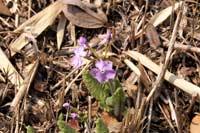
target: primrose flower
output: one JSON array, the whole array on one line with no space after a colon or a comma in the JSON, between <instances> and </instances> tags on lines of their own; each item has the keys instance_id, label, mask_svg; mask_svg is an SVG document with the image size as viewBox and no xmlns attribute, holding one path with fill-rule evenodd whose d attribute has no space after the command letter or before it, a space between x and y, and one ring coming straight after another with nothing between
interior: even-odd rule
<instances>
[{"instance_id":1,"label":"primrose flower","mask_svg":"<svg viewBox=\"0 0 200 133\"><path fill-rule=\"evenodd\" d=\"M98 80L98 82L103 83L101 82L107 81L111 79L114 79L116 74L117 73L113 70L112 66L113 68L112 62L108 61L99 60L101 61L97 61L95 64L95 68L93 68L90 72L90 73L94 78Z\"/></svg>"},{"instance_id":2,"label":"primrose flower","mask_svg":"<svg viewBox=\"0 0 200 133\"><path fill-rule=\"evenodd\" d=\"M70 103L68 102L67 102L63 104L63 107L68 108L70 107Z\"/></svg>"},{"instance_id":3,"label":"primrose flower","mask_svg":"<svg viewBox=\"0 0 200 133\"><path fill-rule=\"evenodd\" d=\"M87 48L86 42L87 44L87 39L86 38L81 36L78 41L81 47L82 46L85 48Z\"/></svg>"},{"instance_id":4,"label":"primrose flower","mask_svg":"<svg viewBox=\"0 0 200 133\"><path fill-rule=\"evenodd\" d=\"M76 113L71 113L71 118L74 119L78 118L78 114Z\"/></svg>"},{"instance_id":5,"label":"primrose flower","mask_svg":"<svg viewBox=\"0 0 200 133\"><path fill-rule=\"evenodd\" d=\"M71 61L71 65L75 68L77 68L81 66L82 64L82 57L85 57L87 53L88 52L84 51L84 47L80 47L82 46L79 47L74 49L75 56L73 57L72 57Z\"/></svg>"}]
</instances>

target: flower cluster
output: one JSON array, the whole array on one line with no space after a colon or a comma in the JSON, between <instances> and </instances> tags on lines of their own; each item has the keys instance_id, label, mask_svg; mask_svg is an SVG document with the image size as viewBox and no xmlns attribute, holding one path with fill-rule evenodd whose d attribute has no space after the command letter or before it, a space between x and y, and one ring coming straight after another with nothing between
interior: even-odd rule
<instances>
[{"instance_id":1,"label":"flower cluster","mask_svg":"<svg viewBox=\"0 0 200 133\"><path fill-rule=\"evenodd\" d=\"M84 57L88 54L87 53L85 50L87 47L86 42L87 44L87 42L86 38L82 37L80 37L78 43L79 41L80 46L74 49L74 54L75 54L73 58L71 59L71 63L74 68L78 68L82 65L82 61L83 57Z\"/></svg>"},{"instance_id":2,"label":"flower cluster","mask_svg":"<svg viewBox=\"0 0 200 133\"><path fill-rule=\"evenodd\" d=\"M100 83L109 81L110 79L114 79L116 75L116 73L113 67L112 63L113 62L100 59L101 60L96 61L95 64L95 68L93 68L90 70L90 74ZM73 58L71 59L71 63L74 68L79 68L82 64L82 62L83 58L87 55L91 55L88 53L92 53L90 51L86 51L88 48L87 41L85 37L80 37L78 41L80 46L74 49L74 54L75 54ZM100 43L105 44L112 38L110 37L112 37L110 32L109 31L105 34L101 36L104 38L102 42Z\"/></svg>"}]
</instances>

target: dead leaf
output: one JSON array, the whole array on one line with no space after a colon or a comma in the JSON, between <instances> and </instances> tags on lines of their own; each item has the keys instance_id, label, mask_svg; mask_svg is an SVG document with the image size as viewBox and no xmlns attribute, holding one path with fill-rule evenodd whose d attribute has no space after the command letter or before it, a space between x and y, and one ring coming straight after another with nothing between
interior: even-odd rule
<instances>
[{"instance_id":1,"label":"dead leaf","mask_svg":"<svg viewBox=\"0 0 200 133\"><path fill-rule=\"evenodd\" d=\"M150 47L151 46L156 49L156 48L160 46L161 42L160 41L159 36L153 24L149 23L151 24L147 24L149 25L147 26L145 32L148 39L150 43Z\"/></svg>"},{"instance_id":2,"label":"dead leaf","mask_svg":"<svg viewBox=\"0 0 200 133\"><path fill-rule=\"evenodd\" d=\"M141 73L140 80L141 78L141 81L145 87L146 89L150 90L151 84L152 86L152 80L151 82L150 78L145 69L142 65L142 64L139 63L137 66Z\"/></svg>"},{"instance_id":3,"label":"dead leaf","mask_svg":"<svg viewBox=\"0 0 200 133\"><path fill-rule=\"evenodd\" d=\"M199 42L200 40L200 32L196 32L196 30L192 36L194 38L198 40Z\"/></svg>"},{"instance_id":4,"label":"dead leaf","mask_svg":"<svg viewBox=\"0 0 200 133\"><path fill-rule=\"evenodd\" d=\"M180 2L175 3L174 8L172 7L174 6L171 6L163 10L156 14L151 18L150 23L152 23L155 27L162 23L164 21L169 17L172 12L173 9L174 11L178 9L178 7L180 7L183 2L182 1Z\"/></svg>"},{"instance_id":5,"label":"dead leaf","mask_svg":"<svg viewBox=\"0 0 200 133\"><path fill-rule=\"evenodd\" d=\"M108 128L110 132L115 132L116 133L120 132L122 126L122 122L118 122L117 119L111 116L106 112L104 112L101 114L101 118L104 123L105 123Z\"/></svg>"},{"instance_id":6,"label":"dead leaf","mask_svg":"<svg viewBox=\"0 0 200 133\"><path fill-rule=\"evenodd\" d=\"M200 129L200 116L198 113L192 120L192 122L190 124L190 132L193 133L199 133Z\"/></svg>"},{"instance_id":7,"label":"dead leaf","mask_svg":"<svg viewBox=\"0 0 200 133\"><path fill-rule=\"evenodd\" d=\"M7 7L8 6L5 6L2 0L0 0L0 14L4 15L11 16L11 12L10 11Z\"/></svg>"},{"instance_id":8,"label":"dead leaf","mask_svg":"<svg viewBox=\"0 0 200 133\"><path fill-rule=\"evenodd\" d=\"M32 17L25 22L17 28L14 32L18 33L22 32L22 33L13 43L9 45L9 49L11 50L11 55L13 56L15 53L20 51L29 41L26 37L24 33L23 32L27 27L30 28L30 32L33 36L35 38L41 34L47 27L53 23L56 18L63 8L63 3L59 1L56 1L48 7L43 10Z\"/></svg>"},{"instance_id":9,"label":"dead leaf","mask_svg":"<svg viewBox=\"0 0 200 133\"><path fill-rule=\"evenodd\" d=\"M1 57L0 66L0 70L6 74L8 75L8 79L15 85L18 86L23 82L23 78L22 77L17 71L8 58L5 54L3 50L0 48L0 59Z\"/></svg>"},{"instance_id":10,"label":"dead leaf","mask_svg":"<svg viewBox=\"0 0 200 133\"><path fill-rule=\"evenodd\" d=\"M21 85L18 90L19 90L16 94L13 100L14 101L12 101L10 106L12 111L15 111L12 109L16 109L14 108L19 104L21 100L28 91L33 80L37 71L37 70L39 64L39 60L36 60L36 61L28 66L29 68L29 70L27 74L25 79L24 80L24 81Z\"/></svg>"},{"instance_id":11,"label":"dead leaf","mask_svg":"<svg viewBox=\"0 0 200 133\"><path fill-rule=\"evenodd\" d=\"M107 19L106 15L100 10L97 10L97 13L96 13L90 9L89 8L85 3L83 3L79 0L63 0L63 4L64 3L66 4L64 9L63 10L63 11L65 15L69 20L71 22L76 25L80 27L89 28L99 28L105 26L106 22L107 24Z\"/></svg>"},{"instance_id":12,"label":"dead leaf","mask_svg":"<svg viewBox=\"0 0 200 133\"><path fill-rule=\"evenodd\" d=\"M58 24L57 31L57 47L59 51L63 40L64 34L66 23L66 19L62 13Z\"/></svg>"},{"instance_id":13,"label":"dead leaf","mask_svg":"<svg viewBox=\"0 0 200 133\"><path fill-rule=\"evenodd\" d=\"M187 11L188 11L186 6L184 6L183 10L183 14L181 19L180 22L178 32L181 38L182 36L183 38L183 32L186 27L187 27L187 22L188 24L187 20L188 22L187 17Z\"/></svg>"}]
</instances>

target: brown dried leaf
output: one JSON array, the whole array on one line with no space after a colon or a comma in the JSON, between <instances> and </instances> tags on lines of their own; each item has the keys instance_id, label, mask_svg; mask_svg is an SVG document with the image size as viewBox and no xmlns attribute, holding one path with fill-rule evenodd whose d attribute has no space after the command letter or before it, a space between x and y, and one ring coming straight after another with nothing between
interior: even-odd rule
<instances>
[{"instance_id":1,"label":"brown dried leaf","mask_svg":"<svg viewBox=\"0 0 200 133\"><path fill-rule=\"evenodd\" d=\"M64 34L66 23L66 19L63 14L62 14L59 21L57 29L57 46L58 50L60 50L61 45L63 41Z\"/></svg>"},{"instance_id":2,"label":"brown dried leaf","mask_svg":"<svg viewBox=\"0 0 200 133\"><path fill-rule=\"evenodd\" d=\"M200 116L198 113L192 120L192 122L190 124L190 132L193 133L199 133L200 129Z\"/></svg>"},{"instance_id":3,"label":"brown dried leaf","mask_svg":"<svg viewBox=\"0 0 200 133\"><path fill-rule=\"evenodd\" d=\"M105 123L108 128L110 132L115 132L116 133L120 132L122 126L122 122L118 122L117 119L111 116L106 112L104 112L101 114L101 118L104 123Z\"/></svg>"},{"instance_id":4,"label":"brown dried leaf","mask_svg":"<svg viewBox=\"0 0 200 133\"><path fill-rule=\"evenodd\" d=\"M154 49L155 48L159 47L161 43L159 37L159 36L153 24L148 24L147 28L146 26L146 31L145 32L148 39L150 43L150 47L151 45Z\"/></svg>"},{"instance_id":5,"label":"brown dried leaf","mask_svg":"<svg viewBox=\"0 0 200 133\"><path fill-rule=\"evenodd\" d=\"M0 48L0 60L1 58L0 65L0 70L3 72L8 75L8 79L15 85L18 86L24 81L22 77L15 68L12 64L8 58L5 54L3 50Z\"/></svg>"},{"instance_id":6,"label":"brown dried leaf","mask_svg":"<svg viewBox=\"0 0 200 133\"><path fill-rule=\"evenodd\" d=\"M197 32L195 31L192 37L200 41L200 32Z\"/></svg>"},{"instance_id":7,"label":"brown dried leaf","mask_svg":"<svg viewBox=\"0 0 200 133\"><path fill-rule=\"evenodd\" d=\"M2 0L0 0L0 14L4 15L11 16L11 12L10 11L4 4Z\"/></svg>"},{"instance_id":8,"label":"brown dried leaf","mask_svg":"<svg viewBox=\"0 0 200 133\"><path fill-rule=\"evenodd\" d=\"M31 33L35 38L41 34L47 27L53 23L56 18L63 8L63 3L59 1L57 1L55 2L46 8L29 19L17 28L14 32L19 33L19 32L23 32L27 27L31 29L30 30ZM22 33L14 42L9 45L9 49L11 50L11 55L13 56L16 52L20 52L20 51L24 46L28 44L29 40L26 37L24 33Z\"/></svg>"},{"instance_id":9,"label":"brown dried leaf","mask_svg":"<svg viewBox=\"0 0 200 133\"><path fill-rule=\"evenodd\" d=\"M141 78L141 81L145 87L145 88L149 90L152 84L150 83L152 83L149 76L148 75L145 69L142 65L142 64L139 63L137 66L139 69L141 73L140 80Z\"/></svg>"},{"instance_id":10,"label":"brown dried leaf","mask_svg":"<svg viewBox=\"0 0 200 133\"><path fill-rule=\"evenodd\" d=\"M96 13L90 9L89 9L87 5L82 3L80 0L63 0L63 4L64 3L66 4L63 10L63 11L65 15L69 20L70 21L74 24L81 27L88 28L99 28L104 26L107 22L107 18L105 14L102 11L98 10L97 9L97 13Z\"/></svg>"},{"instance_id":11,"label":"brown dried leaf","mask_svg":"<svg viewBox=\"0 0 200 133\"><path fill-rule=\"evenodd\" d=\"M162 23L164 21L171 15L173 9L174 11L178 9L179 6L180 8L180 6L183 2L182 1L180 2L175 3L174 8L172 7L174 6L171 6L163 10L156 14L151 18L150 23L152 23L155 27Z\"/></svg>"}]
</instances>

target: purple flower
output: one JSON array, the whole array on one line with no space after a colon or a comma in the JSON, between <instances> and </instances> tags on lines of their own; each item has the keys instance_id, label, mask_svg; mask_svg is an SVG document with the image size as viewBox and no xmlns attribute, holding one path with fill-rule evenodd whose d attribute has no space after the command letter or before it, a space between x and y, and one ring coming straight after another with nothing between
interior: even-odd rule
<instances>
[{"instance_id":1,"label":"purple flower","mask_svg":"<svg viewBox=\"0 0 200 133\"><path fill-rule=\"evenodd\" d=\"M113 70L112 66L113 68L112 62L108 61L107 61L99 60L101 61L97 61L95 64L95 68L93 68L90 72L93 77L98 80L98 82L102 83L104 81L109 81L107 80L114 79L116 74L117 73Z\"/></svg>"},{"instance_id":2,"label":"purple flower","mask_svg":"<svg viewBox=\"0 0 200 133\"><path fill-rule=\"evenodd\" d=\"M72 57L71 61L71 65L75 68L79 68L82 64L82 57L85 57L87 53L88 52L84 51L84 47L79 47L74 49L75 56L73 57Z\"/></svg>"},{"instance_id":3,"label":"purple flower","mask_svg":"<svg viewBox=\"0 0 200 133\"><path fill-rule=\"evenodd\" d=\"M108 30L105 36L105 38L108 42L111 38L111 32L109 31Z\"/></svg>"},{"instance_id":4,"label":"purple flower","mask_svg":"<svg viewBox=\"0 0 200 133\"><path fill-rule=\"evenodd\" d=\"M79 68L82 64L82 60L80 56L75 56L73 57L72 57L71 61L71 65L75 68Z\"/></svg>"},{"instance_id":5,"label":"purple flower","mask_svg":"<svg viewBox=\"0 0 200 133\"><path fill-rule=\"evenodd\" d=\"M81 36L78 41L81 47L82 46L85 48L87 48L86 42L87 44L87 39L86 38Z\"/></svg>"},{"instance_id":6,"label":"purple flower","mask_svg":"<svg viewBox=\"0 0 200 133\"><path fill-rule=\"evenodd\" d=\"M70 103L68 102L67 102L63 104L63 107L68 108L70 107Z\"/></svg>"},{"instance_id":7,"label":"purple flower","mask_svg":"<svg viewBox=\"0 0 200 133\"><path fill-rule=\"evenodd\" d=\"M80 47L74 49L75 56L79 56L82 57L86 56L87 53L88 52L84 51L84 47L80 46Z\"/></svg>"},{"instance_id":8,"label":"purple flower","mask_svg":"<svg viewBox=\"0 0 200 133\"><path fill-rule=\"evenodd\" d=\"M71 113L71 118L74 119L78 118L78 114L76 113Z\"/></svg>"}]
</instances>

